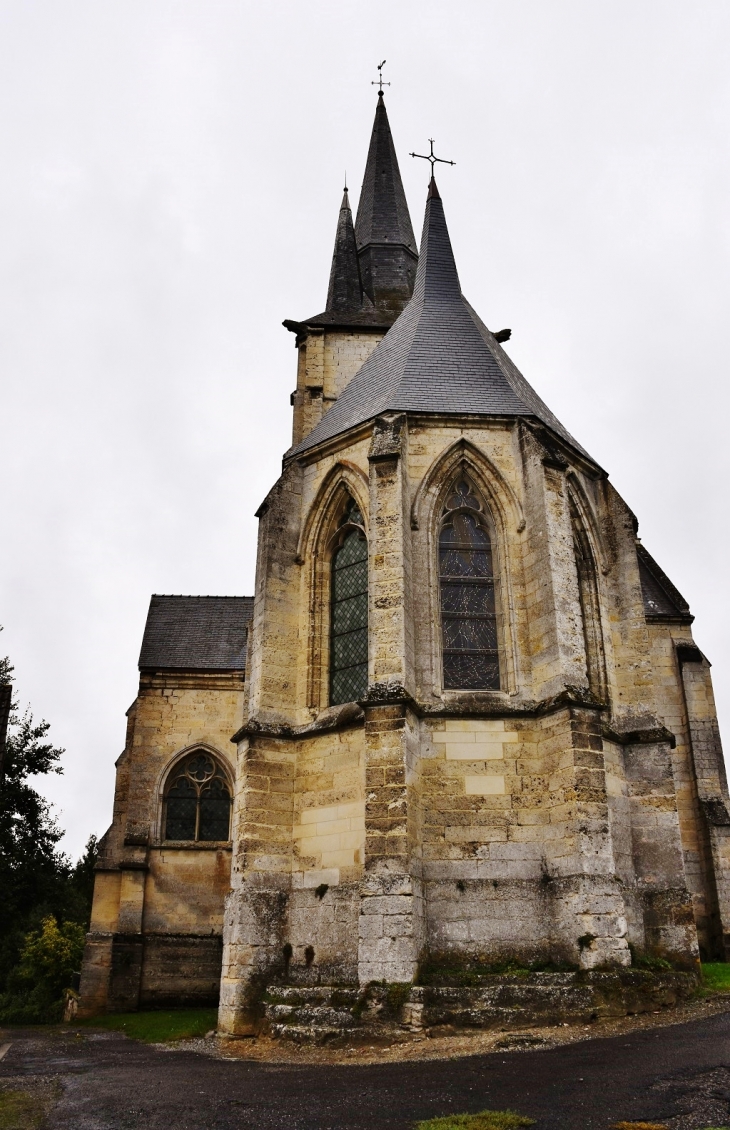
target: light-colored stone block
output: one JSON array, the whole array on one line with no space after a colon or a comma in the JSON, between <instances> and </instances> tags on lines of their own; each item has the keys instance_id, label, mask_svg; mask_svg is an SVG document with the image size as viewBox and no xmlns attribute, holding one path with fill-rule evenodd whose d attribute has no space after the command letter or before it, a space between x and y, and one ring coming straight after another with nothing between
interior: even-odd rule
<instances>
[{"instance_id":1,"label":"light-colored stone block","mask_svg":"<svg viewBox=\"0 0 730 1130\"><path fill-rule=\"evenodd\" d=\"M340 879L340 874L338 869L334 868L321 869L305 871L294 871L292 874L292 884L294 889L312 889L324 884L326 884L331 887L339 885Z\"/></svg>"},{"instance_id":2,"label":"light-colored stone block","mask_svg":"<svg viewBox=\"0 0 730 1130\"><path fill-rule=\"evenodd\" d=\"M501 743L494 742L454 743L450 742L445 745L445 752L446 760L498 760L504 758L504 751Z\"/></svg>"},{"instance_id":3,"label":"light-colored stone block","mask_svg":"<svg viewBox=\"0 0 730 1130\"><path fill-rule=\"evenodd\" d=\"M466 775L464 779L465 791L467 795L497 795L505 793L505 779L503 775Z\"/></svg>"}]
</instances>

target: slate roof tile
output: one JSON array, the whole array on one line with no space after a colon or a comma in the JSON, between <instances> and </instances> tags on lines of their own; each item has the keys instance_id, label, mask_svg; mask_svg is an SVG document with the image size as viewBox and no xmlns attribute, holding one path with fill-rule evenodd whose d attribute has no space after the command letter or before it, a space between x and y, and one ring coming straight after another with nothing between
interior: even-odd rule
<instances>
[{"instance_id":1,"label":"slate roof tile","mask_svg":"<svg viewBox=\"0 0 730 1130\"><path fill-rule=\"evenodd\" d=\"M426 207L420 255L412 299L368 359L345 388L339 398L309 435L286 455L293 457L386 411L537 417L583 456L589 457L533 390L462 295L442 203L433 179Z\"/></svg>"},{"instance_id":2,"label":"slate roof tile","mask_svg":"<svg viewBox=\"0 0 730 1130\"><path fill-rule=\"evenodd\" d=\"M241 670L245 670L245 662L248 626L253 614L253 597L231 597L152 595L139 660L139 669Z\"/></svg>"}]
</instances>

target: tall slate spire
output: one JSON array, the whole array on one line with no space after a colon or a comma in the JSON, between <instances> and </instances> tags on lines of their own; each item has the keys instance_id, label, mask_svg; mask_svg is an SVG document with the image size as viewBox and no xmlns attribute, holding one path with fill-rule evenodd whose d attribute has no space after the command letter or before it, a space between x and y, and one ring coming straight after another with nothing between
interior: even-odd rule
<instances>
[{"instance_id":1,"label":"tall slate spire","mask_svg":"<svg viewBox=\"0 0 730 1130\"><path fill-rule=\"evenodd\" d=\"M317 426L289 455L301 452L388 411L479 416L517 416L539 420L576 450L586 454L526 381L463 296L440 195L433 177L429 187L416 279L411 301Z\"/></svg>"},{"instance_id":2,"label":"tall slate spire","mask_svg":"<svg viewBox=\"0 0 730 1130\"><path fill-rule=\"evenodd\" d=\"M355 233L347 188L345 187L342 203L340 208L330 275L326 307L326 312L344 314L360 311L363 305L363 292Z\"/></svg>"},{"instance_id":3,"label":"tall slate spire","mask_svg":"<svg viewBox=\"0 0 730 1130\"><path fill-rule=\"evenodd\" d=\"M382 91L378 95L375 117L357 214L355 229L364 290L377 308L396 316L410 299L417 262L417 250Z\"/></svg>"}]
</instances>

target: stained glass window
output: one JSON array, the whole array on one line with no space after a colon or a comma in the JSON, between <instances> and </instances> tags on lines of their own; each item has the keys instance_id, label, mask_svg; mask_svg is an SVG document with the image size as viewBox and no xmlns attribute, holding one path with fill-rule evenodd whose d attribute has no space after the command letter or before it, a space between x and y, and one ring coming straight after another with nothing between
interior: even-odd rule
<instances>
[{"instance_id":1,"label":"stained glass window","mask_svg":"<svg viewBox=\"0 0 730 1130\"><path fill-rule=\"evenodd\" d=\"M368 679L368 570L367 565L368 549L366 537L361 527L362 516L353 501L346 510L342 523L344 538L333 556L331 580L330 698L330 704L335 705L361 699L367 691Z\"/></svg>"},{"instance_id":2,"label":"stained glass window","mask_svg":"<svg viewBox=\"0 0 730 1130\"><path fill-rule=\"evenodd\" d=\"M491 543L480 501L466 479L461 479L447 499L444 511L439 541L440 595L442 627L444 688L449 689L500 689L494 580Z\"/></svg>"},{"instance_id":3,"label":"stained glass window","mask_svg":"<svg viewBox=\"0 0 730 1130\"><path fill-rule=\"evenodd\" d=\"M226 778L212 757L206 751L196 751L176 767L167 790L165 802L165 831L164 836L166 840L207 842L228 840L230 835L231 794Z\"/></svg>"}]
</instances>

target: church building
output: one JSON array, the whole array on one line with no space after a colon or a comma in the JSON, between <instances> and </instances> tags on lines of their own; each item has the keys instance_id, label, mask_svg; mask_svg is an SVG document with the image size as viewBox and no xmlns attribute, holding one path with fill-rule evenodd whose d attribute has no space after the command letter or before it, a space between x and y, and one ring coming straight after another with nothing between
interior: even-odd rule
<instances>
[{"instance_id":1,"label":"church building","mask_svg":"<svg viewBox=\"0 0 730 1130\"><path fill-rule=\"evenodd\" d=\"M622 968L649 956L692 970L699 958L730 959L730 808L708 662L692 639L690 607L637 537L638 522L601 467L543 403L504 350L510 331L491 332L462 293L440 192L430 179L420 246L415 241L381 88L355 223L344 191L324 312L285 323L298 353L292 439L280 477L260 506L254 597L153 596L141 647L139 695L128 712L126 745L118 761L113 821L102 841L81 984L81 1013L219 1001L219 1031L249 1034L263 990L278 979L310 985L414 984L424 966L470 967L510 960L583 969Z\"/></svg>"}]
</instances>

